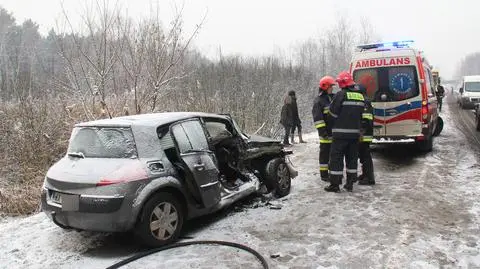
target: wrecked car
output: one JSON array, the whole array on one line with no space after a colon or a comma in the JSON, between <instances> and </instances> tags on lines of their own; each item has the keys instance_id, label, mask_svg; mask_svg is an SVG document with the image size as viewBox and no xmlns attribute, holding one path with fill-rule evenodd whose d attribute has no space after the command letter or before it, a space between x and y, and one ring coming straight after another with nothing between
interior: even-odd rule
<instances>
[{"instance_id":1,"label":"wrecked car","mask_svg":"<svg viewBox=\"0 0 480 269\"><path fill-rule=\"evenodd\" d=\"M281 198L290 192L291 181L297 174L287 156L293 152L284 148L280 142L269 138L244 134L230 115L187 112L170 112L138 115L106 119L77 124L73 129L66 155L51 167L47 172L42 189L42 210L57 225L63 228L107 232L120 232L133 230L142 243L151 246L161 246L176 240L181 232L184 221L217 211L251 194L268 191Z\"/></svg>"}]
</instances>

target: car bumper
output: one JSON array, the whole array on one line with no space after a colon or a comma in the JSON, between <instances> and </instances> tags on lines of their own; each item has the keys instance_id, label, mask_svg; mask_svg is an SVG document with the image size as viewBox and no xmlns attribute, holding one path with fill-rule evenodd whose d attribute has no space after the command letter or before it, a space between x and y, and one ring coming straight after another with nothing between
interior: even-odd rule
<instances>
[{"instance_id":1,"label":"car bumper","mask_svg":"<svg viewBox=\"0 0 480 269\"><path fill-rule=\"evenodd\" d=\"M466 108L475 108L475 105L479 103L480 103L480 98L474 98L476 99L468 98L462 98L461 101L462 106Z\"/></svg>"},{"instance_id":2,"label":"car bumper","mask_svg":"<svg viewBox=\"0 0 480 269\"><path fill-rule=\"evenodd\" d=\"M43 189L41 197L41 201L42 211L59 226L66 228L70 228L93 231L106 232L117 232L128 231L133 227L135 218L132 215L132 202L120 196L116 196L70 195L66 195L65 201L62 201L62 205L54 202L47 198L49 190Z\"/></svg>"}]
</instances>

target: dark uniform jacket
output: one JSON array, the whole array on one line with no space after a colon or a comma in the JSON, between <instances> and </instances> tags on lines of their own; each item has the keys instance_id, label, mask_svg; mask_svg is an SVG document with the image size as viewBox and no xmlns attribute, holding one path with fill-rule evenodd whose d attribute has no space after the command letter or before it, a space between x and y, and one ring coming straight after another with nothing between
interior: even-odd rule
<instances>
[{"instance_id":1,"label":"dark uniform jacket","mask_svg":"<svg viewBox=\"0 0 480 269\"><path fill-rule=\"evenodd\" d=\"M320 137L320 143L331 143L332 129L332 123L328 116L330 103L333 99L334 95L323 91L314 99L314 102L312 110L312 114L315 127L317 130Z\"/></svg>"},{"instance_id":2,"label":"dark uniform jacket","mask_svg":"<svg viewBox=\"0 0 480 269\"><path fill-rule=\"evenodd\" d=\"M373 112L373 108L370 101L369 101L365 99L365 104L364 111L362 114L362 132L363 134L361 142L364 142L368 143L372 142L373 136L373 121L374 117Z\"/></svg>"},{"instance_id":3,"label":"dark uniform jacket","mask_svg":"<svg viewBox=\"0 0 480 269\"><path fill-rule=\"evenodd\" d=\"M362 115L364 111L365 104L364 101L365 99L362 93L355 91L353 87L344 89L336 94L330 106L329 118L333 121L332 132L333 139L359 139L360 135Z\"/></svg>"}]
</instances>

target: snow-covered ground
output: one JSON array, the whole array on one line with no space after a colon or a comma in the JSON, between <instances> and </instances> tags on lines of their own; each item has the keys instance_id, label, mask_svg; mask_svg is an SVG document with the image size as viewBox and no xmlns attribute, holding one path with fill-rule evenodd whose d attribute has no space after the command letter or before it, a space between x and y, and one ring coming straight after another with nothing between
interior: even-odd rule
<instances>
[{"instance_id":1,"label":"snow-covered ground","mask_svg":"<svg viewBox=\"0 0 480 269\"><path fill-rule=\"evenodd\" d=\"M308 144L296 144L293 148L295 153L293 160L300 173L293 182L291 194L282 199L270 202L282 205L281 209L274 209L257 199L190 224L185 234L195 240L226 240L245 244L259 251L267 260L271 268L480 268L480 199L479 165L477 152L479 145L472 142L464 128L474 128L473 124L459 125L458 117L468 116L468 112L460 111L452 104L441 113L446 123L444 131L434 142L434 152L427 154L415 154L411 147L375 148L374 155L377 184L373 187L355 185L353 193L344 192L337 194L323 192L324 182L320 181L318 173L318 147L316 134L307 135ZM116 235L69 231L65 231L57 227L41 213L30 217L0 220L0 268L104 268L139 251L139 246L132 242L130 235ZM240 250L215 246L192 246L158 253L129 264L123 268L262 268L257 260L249 254Z\"/></svg>"}]
</instances>

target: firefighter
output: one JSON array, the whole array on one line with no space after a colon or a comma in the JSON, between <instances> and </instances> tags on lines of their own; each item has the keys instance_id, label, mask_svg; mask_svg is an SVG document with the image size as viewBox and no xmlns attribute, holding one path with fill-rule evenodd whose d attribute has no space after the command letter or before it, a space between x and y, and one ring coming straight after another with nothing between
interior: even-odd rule
<instances>
[{"instance_id":1,"label":"firefighter","mask_svg":"<svg viewBox=\"0 0 480 269\"><path fill-rule=\"evenodd\" d=\"M312 113L314 124L318 132L320 143L319 162L320 168L320 172L321 180L328 182L329 181L328 174L328 165L329 161L330 149L332 141L331 124L328 119L329 107L330 104L333 99L333 85L336 85L334 78L330 76L325 76L320 79L319 84L319 94L314 100L313 104Z\"/></svg>"},{"instance_id":2,"label":"firefighter","mask_svg":"<svg viewBox=\"0 0 480 269\"><path fill-rule=\"evenodd\" d=\"M373 108L370 101L366 97L366 88L362 85L357 85L360 93L364 94L365 100L365 105L364 110L362 116L362 127L360 140L359 147L359 159L362 166L362 174L358 177L358 181L359 185L375 185L374 170L372 158L370 150L370 144L373 139Z\"/></svg>"},{"instance_id":3,"label":"firefighter","mask_svg":"<svg viewBox=\"0 0 480 269\"><path fill-rule=\"evenodd\" d=\"M339 186L342 182L344 163L344 156L346 161L347 180L344 186L346 190L351 192L353 189L353 184L357 178L358 147L360 135L362 115L364 110L365 103L363 94L357 91L352 75L348 72L344 71L339 74L336 81L342 90L336 94L330 106L329 118L332 120L332 132L333 142L331 148L329 164L329 177L330 185L324 189L328 192L340 192Z\"/></svg>"}]
</instances>

